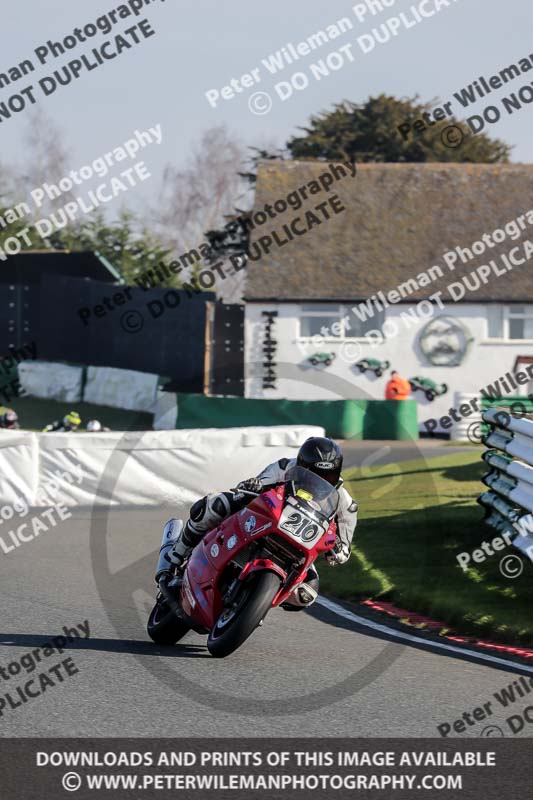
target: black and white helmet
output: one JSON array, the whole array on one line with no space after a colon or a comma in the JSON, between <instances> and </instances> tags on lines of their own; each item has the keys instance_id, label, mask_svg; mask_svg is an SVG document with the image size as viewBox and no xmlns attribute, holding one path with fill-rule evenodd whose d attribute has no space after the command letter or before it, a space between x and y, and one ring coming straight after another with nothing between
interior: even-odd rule
<instances>
[{"instance_id":1,"label":"black and white helmet","mask_svg":"<svg viewBox=\"0 0 533 800\"><path fill-rule=\"evenodd\" d=\"M103 428L102 423L98 420L90 420L87 424L87 428L86 428L88 432L102 432Z\"/></svg>"},{"instance_id":2,"label":"black and white helmet","mask_svg":"<svg viewBox=\"0 0 533 800\"><path fill-rule=\"evenodd\" d=\"M311 437L305 441L298 452L297 461L297 465L307 469L324 479L335 487L339 481L343 463L343 456L342 451L338 444L329 438L321 437Z\"/></svg>"}]
</instances>

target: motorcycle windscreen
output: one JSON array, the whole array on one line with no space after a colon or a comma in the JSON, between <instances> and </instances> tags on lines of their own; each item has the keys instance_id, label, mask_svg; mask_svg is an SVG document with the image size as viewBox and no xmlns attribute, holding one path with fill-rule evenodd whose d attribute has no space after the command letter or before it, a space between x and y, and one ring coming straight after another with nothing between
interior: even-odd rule
<instances>
[{"instance_id":1,"label":"motorcycle windscreen","mask_svg":"<svg viewBox=\"0 0 533 800\"><path fill-rule=\"evenodd\" d=\"M292 538L298 541L308 549L312 549L328 529L330 523L337 511L339 500L338 491L329 483L303 467L296 466L287 473L286 478L288 482L286 486L285 503L278 525L279 529Z\"/></svg>"}]
</instances>

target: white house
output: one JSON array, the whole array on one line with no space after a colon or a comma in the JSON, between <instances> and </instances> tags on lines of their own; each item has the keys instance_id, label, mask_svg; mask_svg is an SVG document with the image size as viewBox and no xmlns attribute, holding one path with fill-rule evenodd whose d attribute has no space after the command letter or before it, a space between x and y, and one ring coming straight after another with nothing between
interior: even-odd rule
<instances>
[{"instance_id":1,"label":"white house","mask_svg":"<svg viewBox=\"0 0 533 800\"><path fill-rule=\"evenodd\" d=\"M419 404L420 431L450 432L451 423L444 419L459 403L458 395L490 393L533 395L533 165L409 164L359 164L356 176L337 177L327 191L301 192L303 187L329 184L323 177L334 165L315 162L266 162L259 167L254 213L259 215L252 239L246 289L246 397L295 399L382 398L392 368L408 379L421 378L438 394L431 402L421 388L413 393ZM371 366L383 372L362 371L364 359L372 359ZM287 199L308 195L300 207ZM268 209L268 223L263 222L263 210Z\"/></svg>"}]
</instances>

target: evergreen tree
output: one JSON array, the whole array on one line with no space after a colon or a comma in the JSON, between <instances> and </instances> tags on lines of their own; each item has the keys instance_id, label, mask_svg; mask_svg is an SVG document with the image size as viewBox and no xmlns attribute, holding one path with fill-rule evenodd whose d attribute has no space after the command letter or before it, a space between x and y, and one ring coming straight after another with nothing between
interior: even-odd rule
<instances>
[{"instance_id":1,"label":"evergreen tree","mask_svg":"<svg viewBox=\"0 0 533 800\"><path fill-rule=\"evenodd\" d=\"M294 159L310 159L355 162L455 162L482 163L508 163L511 147L500 140L492 139L484 134L472 135L468 127L451 116L420 132L412 130L404 137L399 130L400 125L422 119L424 112L429 112L436 107L436 103L420 103L418 97L400 100L383 94L377 97L370 97L363 105L345 101L335 105L331 111L325 111L311 118L309 125L302 128L304 135L291 138L286 146ZM443 131L450 126L459 126L465 135L459 146L446 146Z\"/></svg>"}]
</instances>

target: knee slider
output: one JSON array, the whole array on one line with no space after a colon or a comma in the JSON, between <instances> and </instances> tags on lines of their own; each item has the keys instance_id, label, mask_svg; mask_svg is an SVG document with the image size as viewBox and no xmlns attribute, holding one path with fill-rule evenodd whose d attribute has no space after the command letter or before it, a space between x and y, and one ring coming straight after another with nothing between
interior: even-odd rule
<instances>
[{"instance_id":1,"label":"knee slider","mask_svg":"<svg viewBox=\"0 0 533 800\"><path fill-rule=\"evenodd\" d=\"M211 504L211 511L215 514L221 519L223 519L228 516L231 511L231 507L229 497L225 492L216 496L213 500Z\"/></svg>"},{"instance_id":2,"label":"knee slider","mask_svg":"<svg viewBox=\"0 0 533 800\"><path fill-rule=\"evenodd\" d=\"M204 518L207 506L207 497L204 497L199 500L195 502L192 506L190 510L190 519L196 522L200 522Z\"/></svg>"}]
</instances>

